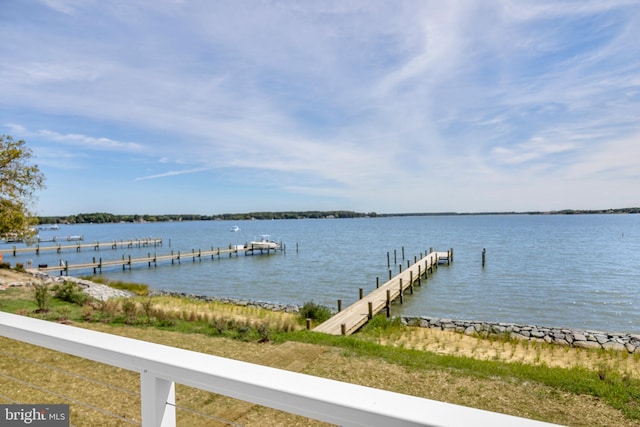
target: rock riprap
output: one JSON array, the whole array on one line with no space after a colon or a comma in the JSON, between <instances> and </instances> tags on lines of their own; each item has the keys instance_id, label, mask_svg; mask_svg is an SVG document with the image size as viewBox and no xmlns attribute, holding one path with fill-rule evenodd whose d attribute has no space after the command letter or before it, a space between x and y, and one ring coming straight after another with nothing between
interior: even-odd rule
<instances>
[{"instance_id":1,"label":"rock riprap","mask_svg":"<svg viewBox=\"0 0 640 427\"><path fill-rule=\"evenodd\" d=\"M502 336L517 339L583 348L592 348L608 350L625 351L632 353L640 352L640 334L619 333L587 330L577 330L565 328L546 327L508 323L474 321L424 317L402 317L404 323L417 326L458 332L468 335L489 336L487 335Z\"/></svg>"}]
</instances>

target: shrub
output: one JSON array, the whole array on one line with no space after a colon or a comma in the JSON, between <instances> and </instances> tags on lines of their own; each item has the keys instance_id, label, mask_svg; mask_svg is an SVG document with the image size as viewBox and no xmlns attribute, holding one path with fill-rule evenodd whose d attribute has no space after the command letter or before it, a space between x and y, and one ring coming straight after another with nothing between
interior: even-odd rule
<instances>
[{"instance_id":1,"label":"shrub","mask_svg":"<svg viewBox=\"0 0 640 427\"><path fill-rule=\"evenodd\" d=\"M137 307L136 303L132 300L127 298L122 301L122 309L125 315L127 323L128 322L129 323L133 322L136 316L137 312Z\"/></svg>"},{"instance_id":2,"label":"shrub","mask_svg":"<svg viewBox=\"0 0 640 427\"><path fill-rule=\"evenodd\" d=\"M309 319L317 323L321 323L328 319L333 315L328 307L317 304L313 302L306 302L300 310L300 317L302 320Z\"/></svg>"},{"instance_id":3,"label":"shrub","mask_svg":"<svg viewBox=\"0 0 640 427\"><path fill-rule=\"evenodd\" d=\"M387 332L404 329L404 326L400 317L387 318L386 315L380 314L375 316L367 323L363 329L363 331L370 332L379 332L383 331Z\"/></svg>"},{"instance_id":4,"label":"shrub","mask_svg":"<svg viewBox=\"0 0 640 427\"><path fill-rule=\"evenodd\" d=\"M48 311L50 303L51 296L50 291L48 285L43 283L44 284L34 284L33 289L34 297L36 301L38 308L37 312L44 312Z\"/></svg>"},{"instance_id":5,"label":"shrub","mask_svg":"<svg viewBox=\"0 0 640 427\"><path fill-rule=\"evenodd\" d=\"M87 301L88 297L83 291L81 287L77 284L73 282L69 281L65 281L61 284L57 284L52 287L52 290L55 297L63 301L69 302L74 304L83 305Z\"/></svg>"}]
</instances>

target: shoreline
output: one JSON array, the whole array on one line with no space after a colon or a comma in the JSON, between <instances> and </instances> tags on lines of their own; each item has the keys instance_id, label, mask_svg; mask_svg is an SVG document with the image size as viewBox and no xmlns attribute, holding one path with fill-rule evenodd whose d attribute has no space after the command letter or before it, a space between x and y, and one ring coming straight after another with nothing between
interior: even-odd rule
<instances>
[{"instance_id":1,"label":"shoreline","mask_svg":"<svg viewBox=\"0 0 640 427\"><path fill-rule=\"evenodd\" d=\"M439 329L446 332L459 333L471 336L488 336L507 337L512 339L580 348L619 351L625 351L631 354L636 353L640 354L640 334L588 330L497 322L476 321L427 317L428 316L415 317L399 316L404 325L433 329ZM202 301L227 303L243 306L253 306L275 311L282 311L290 313L299 313L300 306L289 305L262 301L253 301L230 298L222 298L177 292L163 291L154 291L149 295L166 295L181 298L190 298Z\"/></svg>"},{"instance_id":2,"label":"shoreline","mask_svg":"<svg viewBox=\"0 0 640 427\"><path fill-rule=\"evenodd\" d=\"M518 340L545 343L578 348L596 349L618 351L625 351L631 354L640 352L640 334L631 333L576 329L512 323L479 321L430 317L426 316L415 317L399 316L404 324L417 327L433 329L473 336L484 336L505 337ZM54 276L34 270L28 270L23 274L44 282L52 282L71 281L82 287L83 291L90 296L99 300L105 301L111 298L125 298L135 296L132 292L117 289L87 280L71 276ZM180 298L189 298L207 302L218 302L242 306L263 308L272 311L278 311L290 313L299 313L301 306L264 301L255 301L232 298L224 298L169 291L154 290L150 288L149 296L170 296ZM5 284L5 287L25 285L32 285L34 281L25 279L16 283Z\"/></svg>"},{"instance_id":3,"label":"shoreline","mask_svg":"<svg viewBox=\"0 0 640 427\"><path fill-rule=\"evenodd\" d=\"M636 353L640 354L640 334L577 329L518 324L514 323L476 321L425 317L407 317L401 316L403 323L407 325L453 332L471 336L484 336L505 337L510 339L567 346L577 348L597 349L617 351L625 351L631 354Z\"/></svg>"}]
</instances>

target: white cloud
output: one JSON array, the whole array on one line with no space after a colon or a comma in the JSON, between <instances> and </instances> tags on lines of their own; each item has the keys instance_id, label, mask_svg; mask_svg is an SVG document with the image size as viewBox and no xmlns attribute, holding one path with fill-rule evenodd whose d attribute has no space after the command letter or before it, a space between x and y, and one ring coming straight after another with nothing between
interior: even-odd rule
<instances>
[{"instance_id":1,"label":"white cloud","mask_svg":"<svg viewBox=\"0 0 640 427\"><path fill-rule=\"evenodd\" d=\"M536 137L529 141L512 147L495 147L492 154L495 154L498 162L510 164L518 164L536 160L540 160L546 158L546 156L565 152L573 150L577 148L574 144L566 142L561 142L547 141L540 137Z\"/></svg>"},{"instance_id":2,"label":"white cloud","mask_svg":"<svg viewBox=\"0 0 640 427\"><path fill-rule=\"evenodd\" d=\"M52 9L56 11L64 14L73 15L76 10L81 7L83 3L85 4L88 2L85 0L39 0L43 3Z\"/></svg>"},{"instance_id":3,"label":"white cloud","mask_svg":"<svg viewBox=\"0 0 640 427\"><path fill-rule=\"evenodd\" d=\"M40 130L35 133L44 140L50 140L66 144L80 146L87 149L93 150L114 151L137 152L143 150L143 146L139 144L131 142L124 142L113 140L109 138L99 137L95 137L79 134L61 134L57 132L49 130Z\"/></svg>"},{"instance_id":4,"label":"white cloud","mask_svg":"<svg viewBox=\"0 0 640 427\"><path fill-rule=\"evenodd\" d=\"M309 3L286 2L244 3L176 2L129 3L48 1L47 26L21 13L17 23L1 22L0 39L17 41L0 43L9 60L0 63L0 109L17 133L66 149L136 154L163 167L177 169L137 178L149 180L204 171L239 170L261 176L261 184L277 186L283 191L358 200L372 205L382 198L427 206L429 201L415 200L406 188L430 181L447 188L435 197L445 204L464 205L491 185L521 184L571 171L570 177L585 181L604 172L593 161L596 152L608 159L614 169L621 159L606 153L608 144L624 152L622 143L638 132L640 8L632 2L447 2L370 3L361 1Z\"/></svg>"},{"instance_id":5,"label":"white cloud","mask_svg":"<svg viewBox=\"0 0 640 427\"><path fill-rule=\"evenodd\" d=\"M149 180L168 177L190 174L202 172L208 170L205 168L195 168L195 169L176 171L171 171L159 174L152 175L141 177L135 179L136 181Z\"/></svg>"}]
</instances>

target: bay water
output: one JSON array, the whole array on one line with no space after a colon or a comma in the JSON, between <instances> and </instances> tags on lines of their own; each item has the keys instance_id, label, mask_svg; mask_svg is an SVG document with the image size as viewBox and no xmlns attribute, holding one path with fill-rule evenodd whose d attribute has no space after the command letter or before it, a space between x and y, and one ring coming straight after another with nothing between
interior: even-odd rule
<instances>
[{"instance_id":1,"label":"bay water","mask_svg":"<svg viewBox=\"0 0 640 427\"><path fill-rule=\"evenodd\" d=\"M67 250L59 254L53 251L13 256L5 253L4 262L58 265L61 259L71 264L91 262L93 257L108 261L130 256L136 258L155 253L163 255L179 251L186 255L180 264L161 261L156 267L138 264L128 271L116 266L102 271L109 279L145 283L154 289L245 300L301 305L309 301L335 308L340 298L344 308L357 300L361 287L365 294L375 289L377 277L382 284L387 280L390 268L395 275L399 267L432 249L440 251L454 249L454 262L442 266L400 304L393 304L392 314L503 322L621 332L640 333L640 215L456 215L451 216L408 216L371 218L137 223L61 225L59 230L41 230L41 238L56 236L63 246L65 236L82 234L86 243L154 237L161 237L165 243L159 247ZM265 233L286 244L287 252L270 255L193 259L188 255L193 250L205 250L248 242ZM93 271L71 270L73 275L90 275ZM486 251L486 265L482 266L482 249ZM234 224L240 228L236 233L229 230ZM7 249L14 244L3 244L0 248ZM40 243L49 247L57 243Z\"/></svg>"}]
</instances>

